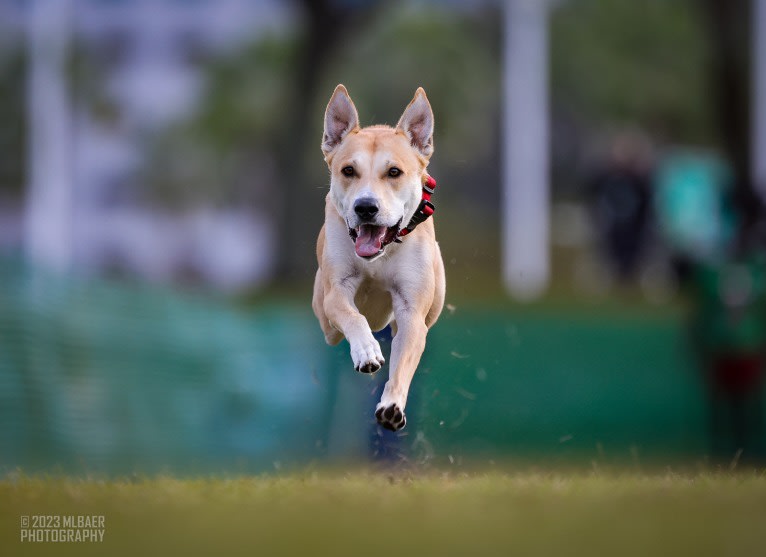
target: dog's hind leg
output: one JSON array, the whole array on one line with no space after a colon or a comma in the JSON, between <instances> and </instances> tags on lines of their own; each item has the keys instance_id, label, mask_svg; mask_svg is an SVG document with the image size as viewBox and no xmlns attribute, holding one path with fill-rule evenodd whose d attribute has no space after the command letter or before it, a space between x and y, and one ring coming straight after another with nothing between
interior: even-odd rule
<instances>
[{"instance_id":1,"label":"dog's hind leg","mask_svg":"<svg viewBox=\"0 0 766 557\"><path fill-rule=\"evenodd\" d=\"M392 342L390 375L375 413L377 421L385 428L394 431L401 429L406 425L406 417L404 412L411 382L425 347L428 328L425 319L431 304L423 308L414 307L400 292L396 292L392 295L396 325L396 333Z\"/></svg>"},{"instance_id":2,"label":"dog's hind leg","mask_svg":"<svg viewBox=\"0 0 766 557\"><path fill-rule=\"evenodd\" d=\"M440 251L438 244L435 244L434 271L434 297L433 302L426 316L426 325L430 328L438 319L443 309L446 291L446 283L445 279L444 266Z\"/></svg>"},{"instance_id":3,"label":"dog's hind leg","mask_svg":"<svg viewBox=\"0 0 766 557\"><path fill-rule=\"evenodd\" d=\"M343 334L331 324L325 313L324 306L324 287L321 267L317 271L315 278L312 304L312 308L319 322L326 341L329 345L334 346L338 344L343 338Z\"/></svg>"}]
</instances>

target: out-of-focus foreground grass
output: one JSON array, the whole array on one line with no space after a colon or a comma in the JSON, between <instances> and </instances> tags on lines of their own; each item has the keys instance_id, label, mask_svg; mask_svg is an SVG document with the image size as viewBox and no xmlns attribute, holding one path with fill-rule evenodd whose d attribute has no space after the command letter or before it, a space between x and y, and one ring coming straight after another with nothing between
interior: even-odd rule
<instances>
[{"instance_id":1,"label":"out-of-focus foreground grass","mask_svg":"<svg viewBox=\"0 0 766 557\"><path fill-rule=\"evenodd\" d=\"M404 476L364 473L350 475L308 474L277 477L247 477L227 479L186 479L164 478L102 481L61 478L11 477L0 482L0 545L3 555L366 555L397 555L589 555L763 555L766 550L766 477L763 473L628 475L600 473L567 475L535 473ZM105 531L103 543L20 543L20 517L24 515L84 515L105 515Z\"/></svg>"}]
</instances>

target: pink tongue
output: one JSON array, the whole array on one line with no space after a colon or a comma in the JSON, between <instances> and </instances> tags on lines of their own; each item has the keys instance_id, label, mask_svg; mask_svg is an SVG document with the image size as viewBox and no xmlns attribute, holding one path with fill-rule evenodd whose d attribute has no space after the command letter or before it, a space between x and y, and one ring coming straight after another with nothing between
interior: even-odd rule
<instances>
[{"instance_id":1,"label":"pink tongue","mask_svg":"<svg viewBox=\"0 0 766 557\"><path fill-rule=\"evenodd\" d=\"M362 257L369 257L375 255L381 250L384 237L387 229L383 226L362 225L359 230L355 243L355 249L357 254Z\"/></svg>"}]
</instances>

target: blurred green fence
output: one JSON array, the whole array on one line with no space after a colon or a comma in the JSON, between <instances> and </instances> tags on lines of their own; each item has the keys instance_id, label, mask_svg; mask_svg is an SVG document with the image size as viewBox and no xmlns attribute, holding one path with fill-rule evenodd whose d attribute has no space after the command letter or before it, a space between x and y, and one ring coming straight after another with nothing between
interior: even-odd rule
<instances>
[{"instance_id":1,"label":"blurred green fence","mask_svg":"<svg viewBox=\"0 0 766 557\"><path fill-rule=\"evenodd\" d=\"M549 459L560 461L588 459L629 462L639 459L674 461L701 458L707 452L705 395L701 379L690 354L682 319L608 312L590 316L582 313L475 311L445 317L429 346L433 370L422 376L426 414L422 422L427 437L440 452L463 456L492 455L498 446L505 455Z\"/></svg>"},{"instance_id":2,"label":"blurred green fence","mask_svg":"<svg viewBox=\"0 0 766 557\"><path fill-rule=\"evenodd\" d=\"M288 459L308 456L324 433L319 421L306 418L323 411L322 389L311 380L310 364L322 346L305 314L288 308L265 309L245 314L222 303L156 288L144 288L92 280L67 280L5 264L0 277L0 415L0 458L3 466L46 467L58 465L63 469L131 471L173 469L209 469L225 463L229 468L236 459Z\"/></svg>"},{"instance_id":3,"label":"blurred green fence","mask_svg":"<svg viewBox=\"0 0 766 557\"><path fill-rule=\"evenodd\" d=\"M165 471L177 473L263 470L303 464L315 459L368 458L376 432L372 417L379 380L353 373L346 346L327 348L306 300L239 309L224 301L167 290L92 279L64 279L31 271L16 262L4 260L0 274L0 468L120 473ZM707 451L703 387L684 344L681 320L609 313L589 316L579 312L517 311L460 307L445 313L430 335L427 350L413 384L408 427L397 442L412 459L455 465L474 459L529 458L543 461L609 457L620 458L701 459Z\"/></svg>"}]
</instances>

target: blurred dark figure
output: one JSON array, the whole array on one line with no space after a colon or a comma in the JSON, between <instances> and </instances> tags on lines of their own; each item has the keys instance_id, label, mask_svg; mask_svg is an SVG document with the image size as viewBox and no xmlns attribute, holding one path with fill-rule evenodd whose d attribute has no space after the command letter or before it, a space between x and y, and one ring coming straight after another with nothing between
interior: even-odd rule
<instances>
[{"instance_id":1,"label":"blurred dark figure","mask_svg":"<svg viewBox=\"0 0 766 557\"><path fill-rule=\"evenodd\" d=\"M635 276L645 249L650 230L651 214L651 170L648 144L640 135L633 133L623 133L613 141L608 161L592 178L588 185L590 203L599 242L606 257L619 279L627 281Z\"/></svg>"},{"instance_id":2,"label":"blurred dark figure","mask_svg":"<svg viewBox=\"0 0 766 557\"><path fill-rule=\"evenodd\" d=\"M763 211L758 199L740 189L733 203L738 215L738 230L725 257L717 262L698 263L693 274L696 293L696 308L692 324L693 337L705 377L710 400L710 421L711 447L714 458L730 459L736 455L749 460L760 460L766 457L765 445L763 439L763 379L766 360L766 254L762 237L763 225Z\"/></svg>"}]
</instances>

